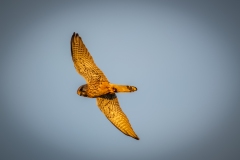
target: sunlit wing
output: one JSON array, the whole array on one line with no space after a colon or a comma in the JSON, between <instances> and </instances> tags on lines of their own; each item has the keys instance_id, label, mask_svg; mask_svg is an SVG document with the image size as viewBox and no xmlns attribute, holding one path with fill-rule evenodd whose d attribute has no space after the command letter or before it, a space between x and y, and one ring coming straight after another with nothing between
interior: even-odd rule
<instances>
[{"instance_id":1,"label":"sunlit wing","mask_svg":"<svg viewBox=\"0 0 240 160\"><path fill-rule=\"evenodd\" d=\"M124 134L133 138L139 140L138 136L137 136L132 128L130 123L127 117L124 113L120 107L116 94L107 94L97 98L97 104L100 109L111 123Z\"/></svg>"},{"instance_id":2,"label":"sunlit wing","mask_svg":"<svg viewBox=\"0 0 240 160\"><path fill-rule=\"evenodd\" d=\"M75 68L78 73L83 76L87 83L96 82L103 82L101 81L109 82L104 74L97 66L94 62L94 61L91 55L88 51L83 42L81 38L78 34L74 32L71 39L71 51L72 59L74 63Z\"/></svg>"}]
</instances>

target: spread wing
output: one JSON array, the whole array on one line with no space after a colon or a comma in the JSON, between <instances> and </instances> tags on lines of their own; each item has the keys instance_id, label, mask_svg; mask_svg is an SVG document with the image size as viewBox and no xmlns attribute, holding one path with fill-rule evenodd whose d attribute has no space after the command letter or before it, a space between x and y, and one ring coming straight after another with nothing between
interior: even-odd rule
<instances>
[{"instance_id":1,"label":"spread wing","mask_svg":"<svg viewBox=\"0 0 240 160\"><path fill-rule=\"evenodd\" d=\"M139 140L138 136L137 136L132 128L130 123L127 117L121 109L116 94L105 94L107 95L102 95L102 96L97 98L97 104L100 109L111 123L124 134L133 138Z\"/></svg>"},{"instance_id":2,"label":"spread wing","mask_svg":"<svg viewBox=\"0 0 240 160\"><path fill-rule=\"evenodd\" d=\"M74 63L74 66L77 72L84 77L84 78L87 82L87 83L103 81L109 82L104 74L97 66L94 62L93 58L92 57L85 46L81 38L78 34L74 32L71 39L71 51L72 59Z\"/></svg>"}]
</instances>

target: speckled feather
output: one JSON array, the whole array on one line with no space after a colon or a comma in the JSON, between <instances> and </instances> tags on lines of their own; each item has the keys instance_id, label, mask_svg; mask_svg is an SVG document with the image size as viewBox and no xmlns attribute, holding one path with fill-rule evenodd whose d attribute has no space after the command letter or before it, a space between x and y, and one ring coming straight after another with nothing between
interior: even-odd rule
<instances>
[{"instance_id":1,"label":"speckled feather","mask_svg":"<svg viewBox=\"0 0 240 160\"><path fill-rule=\"evenodd\" d=\"M137 136L132 128L130 123L127 117L124 113L120 107L116 94L105 94L107 95L103 95L97 98L97 105L98 105L100 109L111 123L118 129L123 133L128 136L130 136L138 140L139 140L138 136Z\"/></svg>"},{"instance_id":2,"label":"speckled feather","mask_svg":"<svg viewBox=\"0 0 240 160\"><path fill-rule=\"evenodd\" d=\"M109 82L108 81L108 80L104 74L97 66L94 62L93 58L92 57L85 46L80 36L74 32L71 39L71 50L72 60L73 60L76 71L81 75L82 75L87 82L88 83Z\"/></svg>"}]
</instances>

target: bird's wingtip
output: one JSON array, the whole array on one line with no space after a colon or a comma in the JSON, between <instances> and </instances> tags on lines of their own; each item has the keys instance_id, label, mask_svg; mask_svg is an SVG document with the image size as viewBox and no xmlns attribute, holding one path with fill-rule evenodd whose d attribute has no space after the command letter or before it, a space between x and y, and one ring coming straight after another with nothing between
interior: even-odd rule
<instances>
[{"instance_id":1,"label":"bird's wingtip","mask_svg":"<svg viewBox=\"0 0 240 160\"><path fill-rule=\"evenodd\" d=\"M137 140L139 140L141 139L137 136L133 137L131 137Z\"/></svg>"}]
</instances>

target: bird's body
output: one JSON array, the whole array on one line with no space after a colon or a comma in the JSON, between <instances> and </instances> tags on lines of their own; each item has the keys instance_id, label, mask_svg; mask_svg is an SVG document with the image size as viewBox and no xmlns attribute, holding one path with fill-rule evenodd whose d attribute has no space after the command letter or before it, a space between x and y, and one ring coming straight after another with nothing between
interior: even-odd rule
<instances>
[{"instance_id":1,"label":"bird's body","mask_svg":"<svg viewBox=\"0 0 240 160\"><path fill-rule=\"evenodd\" d=\"M71 53L75 68L79 74L83 76L87 83L79 87L77 91L78 95L91 98L97 98L97 105L104 114L115 127L125 134L139 140L138 136L137 136L132 128L128 119L120 107L116 94L120 92L133 92L137 90L137 88L133 86L123 85L114 84L110 83L104 74L96 65L92 57L85 46L81 38L78 34L73 33L71 40Z\"/></svg>"},{"instance_id":2,"label":"bird's body","mask_svg":"<svg viewBox=\"0 0 240 160\"><path fill-rule=\"evenodd\" d=\"M98 97L109 93L110 94L122 92L133 92L137 90L137 88L133 86L123 85L112 84L108 82L103 82L99 84L92 83L88 84L87 84L80 86L78 90L77 89L77 94L81 96L92 98L96 98Z\"/></svg>"}]
</instances>

